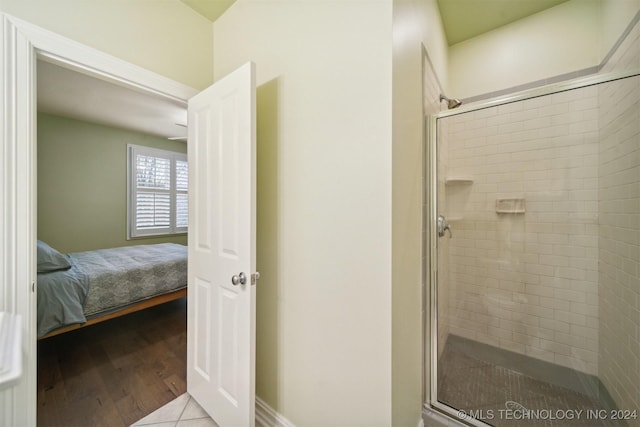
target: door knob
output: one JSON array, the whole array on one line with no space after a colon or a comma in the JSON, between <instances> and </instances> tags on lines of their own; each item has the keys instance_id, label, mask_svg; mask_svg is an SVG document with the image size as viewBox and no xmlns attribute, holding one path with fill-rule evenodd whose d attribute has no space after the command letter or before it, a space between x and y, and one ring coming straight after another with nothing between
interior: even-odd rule
<instances>
[{"instance_id":1,"label":"door knob","mask_svg":"<svg viewBox=\"0 0 640 427\"><path fill-rule=\"evenodd\" d=\"M236 285L241 284L243 285L246 284L247 279L245 274L242 272L237 275L232 276L232 277L231 281L234 286L238 286Z\"/></svg>"}]
</instances>

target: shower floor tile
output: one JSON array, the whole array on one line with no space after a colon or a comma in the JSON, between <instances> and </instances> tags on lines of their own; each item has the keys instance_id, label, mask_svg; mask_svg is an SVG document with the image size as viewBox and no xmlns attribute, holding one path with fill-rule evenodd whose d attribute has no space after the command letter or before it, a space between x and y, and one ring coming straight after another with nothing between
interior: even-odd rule
<instances>
[{"instance_id":1,"label":"shower floor tile","mask_svg":"<svg viewBox=\"0 0 640 427\"><path fill-rule=\"evenodd\" d=\"M474 414L488 424L498 427L532 427L543 426L547 427L566 426L595 427L626 426L626 424L616 424L600 415L610 412L597 412L605 409L596 399L572 390L540 381L513 370L477 359L457 349L447 346L440 357L438 379L438 391L439 401L468 414Z\"/></svg>"}]
</instances>

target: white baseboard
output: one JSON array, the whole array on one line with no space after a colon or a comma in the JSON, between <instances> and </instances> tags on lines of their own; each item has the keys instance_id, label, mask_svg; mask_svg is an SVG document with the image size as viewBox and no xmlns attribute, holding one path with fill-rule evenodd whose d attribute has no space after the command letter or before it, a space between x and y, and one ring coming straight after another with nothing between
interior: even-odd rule
<instances>
[{"instance_id":1,"label":"white baseboard","mask_svg":"<svg viewBox=\"0 0 640 427\"><path fill-rule=\"evenodd\" d=\"M293 423L292 423L272 408L265 402L256 395L256 407L255 411L256 427L295 427Z\"/></svg>"},{"instance_id":2,"label":"white baseboard","mask_svg":"<svg viewBox=\"0 0 640 427\"><path fill-rule=\"evenodd\" d=\"M255 415L256 427L295 427L293 423L292 423L272 408L265 402L256 395L256 404ZM421 417L416 427L425 427L424 421Z\"/></svg>"}]
</instances>

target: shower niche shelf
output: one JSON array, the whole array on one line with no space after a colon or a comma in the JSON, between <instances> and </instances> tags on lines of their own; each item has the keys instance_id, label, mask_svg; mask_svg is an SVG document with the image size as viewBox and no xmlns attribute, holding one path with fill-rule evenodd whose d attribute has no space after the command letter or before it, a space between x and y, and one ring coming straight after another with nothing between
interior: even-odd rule
<instances>
[{"instance_id":1,"label":"shower niche shelf","mask_svg":"<svg viewBox=\"0 0 640 427\"><path fill-rule=\"evenodd\" d=\"M445 185L451 185L472 184L473 182L473 178L469 176L452 176L454 177L449 177L445 178Z\"/></svg>"},{"instance_id":2,"label":"shower niche shelf","mask_svg":"<svg viewBox=\"0 0 640 427\"><path fill-rule=\"evenodd\" d=\"M464 220L464 214L467 210L468 201L472 190L471 185L474 179L470 176L462 175L453 175L451 176L445 176L445 182L446 190L443 192L446 199L446 205L448 214L447 218L449 222L456 222Z\"/></svg>"},{"instance_id":3,"label":"shower niche shelf","mask_svg":"<svg viewBox=\"0 0 640 427\"><path fill-rule=\"evenodd\" d=\"M495 211L499 214L525 214L525 209L526 201L522 198L514 198L510 199L497 199Z\"/></svg>"}]
</instances>

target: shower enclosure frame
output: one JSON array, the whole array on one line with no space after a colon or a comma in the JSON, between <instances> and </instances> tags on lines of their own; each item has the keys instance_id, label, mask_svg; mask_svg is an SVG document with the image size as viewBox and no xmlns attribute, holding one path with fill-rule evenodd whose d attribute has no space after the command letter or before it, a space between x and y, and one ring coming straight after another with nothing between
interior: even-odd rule
<instances>
[{"instance_id":1,"label":"shower enclosure frame","mask_svg":"<svg viewBox=\"0 0 640 427\"><path fill-rule=\"evenodd\" d=\"M423 229L427 231L423 243L424 259L423 272L424 288L423 305L424 338L423 349L423 407L424 415L443 415L454 421L459 422L461 426L468 425L483 427L490 425L473 418L461 418L462 412L438 401L438 312L437 308L438 260L438 243L439 237L437 232L438 204L438 179L437 123L439 119L521 101L628 78L640 76L640 69L628 70L597 74L556 83L479 102L453 110L448 110L424 117L425 153L424 163L425 169L423 216Z\"/></svg>"}]
</instances>

